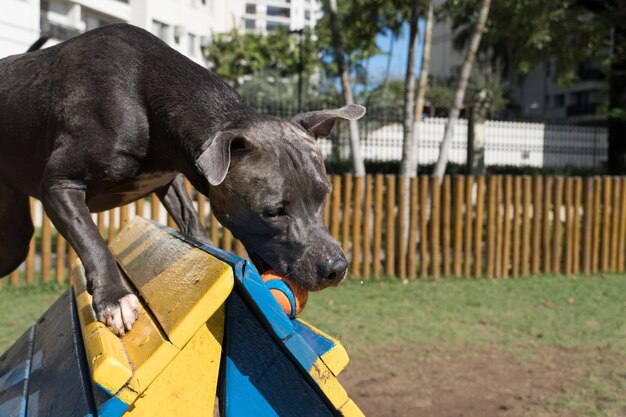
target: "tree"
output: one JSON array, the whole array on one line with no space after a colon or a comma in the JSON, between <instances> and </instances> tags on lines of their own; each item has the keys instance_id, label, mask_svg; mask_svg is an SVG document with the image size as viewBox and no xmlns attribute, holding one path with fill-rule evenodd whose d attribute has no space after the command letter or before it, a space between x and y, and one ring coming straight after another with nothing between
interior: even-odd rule
<instances>
[{"instance_id":1,"label":"tree","mask_svg":"<svg viewBox=\"0 0 626 417\"><path fill-rule=\"evenodd\" d=\"M410 0L410 8L409 25L410 29L408 46L407 65L405 77L404 90L403 141L403 147L401 164L400 169L400 175L411 178L417 176L417 169L418 159L416 137L413 133L415 116L415 55L418 33L418 20L419 16L418 5L418 0ZM408 203L408 194L406 199Z\"/></svg>"},{"instance_id":2,"label":"tree","mask_svg":"<svg viewBox=\"0 0 626 417\"><path fill-rule=\"evenodd\" d=\"M343 51L337 16L337 7L336 0L327 0L327 11L330 17L330 24L332 32L333 46L336 63L341 82L342 91L346 105L354 104L353 94L348 72L345 64ZM356 120L349 120L349 134L351 153L354 175L357 176L365 176L365 168L360 148L360 143L358 126Z\"/></svg>"},{"instance_id":3,"label":"tree","mask_svg":"<svg viewBox=\"0 0 626 417\"><path fill-rule=\"evenodd\" d=\"M554 59L557 72L556 81L563 86L578 80L578 68L580 64L589 61L603 61L609 89L607 108L609 135L609 149L608 156L610 172L614 174L626 173L626 75L626 0L526 0L520 1L509 0L494 3L481 49L488 56L495 70L505 74L509 73L526 74L546 59ZM475 9L478 0L448 0L443 9L444 14L451 19L453 28L457 31L457 47L468 41L470 12Z\"/></svg>"},{"instance_id":4,"label":"tree","mask_svg":"<svg viewBox=\"0 0 626 417\"><path fill-rule=\"evenodd\" d=\"M489 11L491 0L481 0L479 11L478 19L475 26L460 75L458 84L446 125L438 159L433 172L433 177L441 180L445 172L449 156L449 151L453 134L454 125L458 119L463 105L465 92L471 74L472 66L476 56L480 42L482 34L485 28Z\"/></svg>"},{"instance_id":5,"label":"tree","mask_svg":"<svg viewBox=\"0 0 626 417\"><path fill-rule=\"evenodd\" d=\"M415 121L418 123L422 121L422 115L423 113L427 87L432 39L433 13L433 2L428 0L428 4L424 38L423 54L418 89L418 95L416 100L415 113ZM414 132L414 135L417 135L417 127ZM417 138L416 141L415 139L417 146Z\"/></svg>"}]
</instances>

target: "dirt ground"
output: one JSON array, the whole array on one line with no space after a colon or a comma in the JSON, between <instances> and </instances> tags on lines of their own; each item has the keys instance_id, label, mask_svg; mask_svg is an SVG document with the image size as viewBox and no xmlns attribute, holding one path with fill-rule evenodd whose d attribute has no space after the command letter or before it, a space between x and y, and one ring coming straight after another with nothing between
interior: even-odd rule
<instances>
[{"instance_id":1,"label":"dirt ground","mask_svg":"<svg viewBox=\"0 0 626 417\"><path fill-rule=\"evenodd\" d=\"M568 393L581 391L588 379L590 362L604 360L593 353L541 348L533 350L532 357L521 360L518 356L497 349L473 348L460 349L456 353L415 348L382 350L375 361L358 361L352 364L339 376L350 395L368 417L406 416L417 417L520 417L524 416L557 417L572 417L580 415L562 406L553 406ZM610 415L626 416L626 410L611 410ZM587 398L588 401L602 401L602 398ZM626 380L626 374L618 377Z\"/></svg>"}]
</instances>

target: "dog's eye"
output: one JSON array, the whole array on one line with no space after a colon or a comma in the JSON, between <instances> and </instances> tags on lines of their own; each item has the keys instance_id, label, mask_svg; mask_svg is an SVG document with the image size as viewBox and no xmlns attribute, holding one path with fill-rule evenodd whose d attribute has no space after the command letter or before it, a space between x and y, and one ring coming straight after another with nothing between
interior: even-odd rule
<instances>
[{"instance_id":1,"label":"dog's eye","mask_svg":"<svg viewBox=\"0 0 626 417\"><path fill-rule=\"evenodd\" d=\"M286 204L281 205L273 207L266 208L263 212L264 216L269 218L273 218L287 215L286 208Z\"/></svg>"}]
</instances>

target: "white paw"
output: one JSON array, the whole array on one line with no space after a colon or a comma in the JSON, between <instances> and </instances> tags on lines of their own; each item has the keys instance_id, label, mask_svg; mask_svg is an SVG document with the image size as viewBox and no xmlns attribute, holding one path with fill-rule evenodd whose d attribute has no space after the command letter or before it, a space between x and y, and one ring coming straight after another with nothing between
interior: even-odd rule
<instances>
[{"instance_id":1,"label":"white paw","mask_svg":"<svg viewBox=\"0 0 626 417\"><path fill-rule=\"evenodd\" d=\"M140 312L140 306L138 298L133 294L129 294L118 300L116 304L110 305L104 308L98 315L98 320L107 326L112 332L118 336L122 336L131 329Z\"/></svg>"}]
</instances>

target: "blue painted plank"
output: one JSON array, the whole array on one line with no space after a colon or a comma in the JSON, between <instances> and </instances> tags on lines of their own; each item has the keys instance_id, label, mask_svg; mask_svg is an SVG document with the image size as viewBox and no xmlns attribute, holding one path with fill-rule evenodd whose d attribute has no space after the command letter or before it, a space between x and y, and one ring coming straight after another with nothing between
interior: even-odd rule
<instances>
[{"instance_id":1,"label":"blue painted plank","mask_svg":"<svg viewBox=\"0 0 626 417\"><path fill-rule=\"evenodd\" d=\"M13 344L11 348L0 357L0 416L5 417L24 417L26 412L28 388L28 378L30 373L33 343L34 339L34 328L31 327Z\"/></svg>"},{"instance_id":2,"label":"blue painted plank","mask_svg":"<svg viewBox=\"0 0 626 417\"><path fill-rule=\"evenodd\" d=\"M33 348L33 360L28 389L28 398L27 417L67 417L71 416L82 417L96 415L90 388L91 384L85 357L83 343L72 290L70 289L60 297L38 321L35 327L35 336Z\"/></svg>"},{"instance_id":3,"label":"blue painted plank","mask_svg":"<svg viewBox=\"0 0 626 417\"><path fill-rule=\"evenodd\" d=\"M294 332L300 335L311 349L315 352L316 355L320 357L331 350L335 347L335 342L331 339L327 338L316 332L304 323L298 320L294 320L292 323L294 327Z\"/></svg>"},{"instance_id":4,"label":"blue painted plank","mask_svg":"<svg viewBox=\"0 0 626 417\"><path fill-rule=\"evenodd\" d=\"M307 416L311 417L339 415L326 401L323 396L310 381L308 375L293 362L283 346L270 334L254 312L248 307L238 291L233 291L227 302L227 318L224 343L225 359L223 363L220 402L222 417L264 417L268 416L295 417Z\"/></svg>"}]
</instances>

